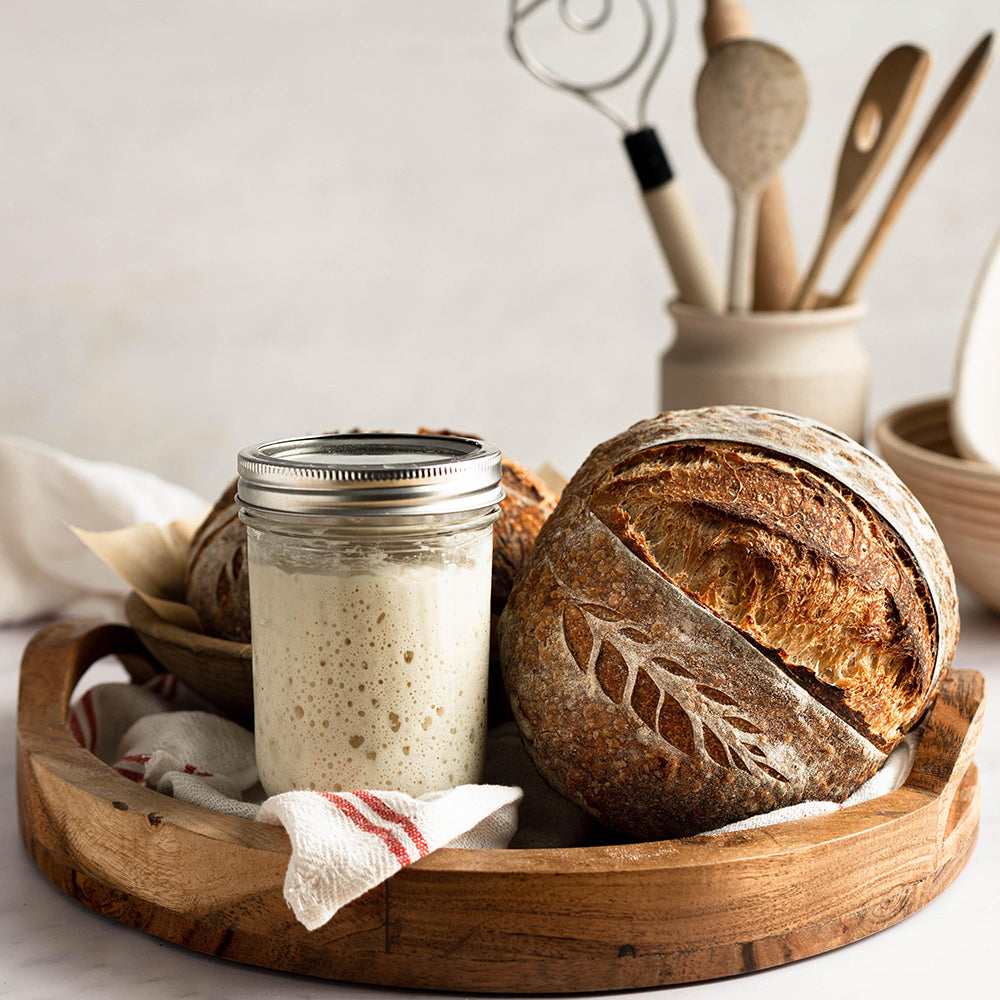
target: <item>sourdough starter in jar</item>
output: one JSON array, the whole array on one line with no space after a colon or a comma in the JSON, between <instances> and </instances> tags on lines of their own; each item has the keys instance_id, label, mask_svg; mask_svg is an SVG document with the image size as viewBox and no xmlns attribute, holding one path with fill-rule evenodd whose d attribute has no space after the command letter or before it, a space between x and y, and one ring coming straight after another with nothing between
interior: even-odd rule
<instances>
[{"instance_id":1,"label":"sourdough starter in jar","mask_svg":"<svg viewBox=\"0 0 1000 1000\"><path fill-rule=\"evenodd\" d=\"M414 795L479 781L483 768L490 624L489 588L492 535L478 538L464 565L390 565L343 573L290 572L273 565L250 562L255 663L282 665L254 671L254 697L257 736L256 753L261 782L268 792L301 788L336 791L355 789L403 789Z\"/></svg>"},{"instance_id":2,"label":"sourdough starter in jar","mask_svg":"<svg viewBox=\"0 0 1000 1000\"><path fill-rule=\"evenodd\" d=\"M252 638L256 757L261 783L269 795L296 789L332 792L360 789L395 789L415 795L480 781L484 761L489 653L493 526L501 499L499 450L473 439L433 435L347 434L274 442L240 452L238 497L247 529Z\"/></svg>"}]
</instances>

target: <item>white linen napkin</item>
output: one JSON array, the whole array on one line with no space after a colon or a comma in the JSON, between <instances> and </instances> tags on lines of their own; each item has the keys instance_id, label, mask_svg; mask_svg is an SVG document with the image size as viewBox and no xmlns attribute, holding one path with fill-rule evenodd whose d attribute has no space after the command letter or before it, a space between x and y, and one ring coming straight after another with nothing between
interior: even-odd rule
<instances>
[{"instance_id":1,"label":"white linen napkin","mask_svg":"<svg viewBox=\"0 0 1000 1000\"><path fill-rule=\"evenodd\" d=\"M152 474L117 464L85 460L34 441L7 435L0 436L0 625L22 623L45 615L68 614L121 618L121 597L129 587L93 555L66 528L67 523L94 530L122 528L149 521L164 523L198 514L209 504L188 489L163 481Z\"/></svg>"}]
</instances>

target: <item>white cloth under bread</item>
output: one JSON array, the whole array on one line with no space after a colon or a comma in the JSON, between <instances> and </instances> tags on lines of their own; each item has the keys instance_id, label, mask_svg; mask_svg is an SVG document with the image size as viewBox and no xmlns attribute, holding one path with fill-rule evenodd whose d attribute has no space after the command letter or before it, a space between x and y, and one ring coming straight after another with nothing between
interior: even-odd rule
<instances>
[{"instance_id":1,"label":"white cloth under bread","mask_svg":"<svg viewBox=\"0 0 1000 1000\"><path fill-rule=\"evenodd\" d=\"M406 866L443 846L485 849L507 847L518 826L517 809L523 793L518 785L468 785L415 798L397 791L364 790L336 793L293 791L266 798L258 783L252 733L233 722L206 710L206 704L169 675L159 675L145 685L101 684L84 693L72 708L68 726L79 742L129 780L213 811L284 826L292 847L284 888L285 898L297 919L311 930L325 924L339 909Z\"/></svg>"}]
</instances>

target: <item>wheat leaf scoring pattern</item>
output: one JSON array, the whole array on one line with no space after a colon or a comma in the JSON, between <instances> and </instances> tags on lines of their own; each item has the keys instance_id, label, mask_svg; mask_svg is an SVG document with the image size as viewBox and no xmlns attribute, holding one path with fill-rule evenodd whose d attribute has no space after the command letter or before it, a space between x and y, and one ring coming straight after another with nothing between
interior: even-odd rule
<instances>
[{"instance_id":1,"label":"wheat leaf scoring pattern","mask_svg":"<svg viewBox=\"0 0 1000 1000\"><path fill-rule=\"evenodd\" d=\"M630 670L627 658L604 631L635 645L645 645L654 641L646 631L638 628L624 615L603 606L589 603L579 604L568 601L563 605L562 620L564 640L573 659L582 671L588 672L595 643L599 643L593 671L601 689L617 705L623 704L628 692ZM653 676L641 666L637 666L628 704L641 722L657 733L669 745L692 758L700 755L695 722L677 698L660 688ZM700 718L702 753L719 766L752 774L751 765L774 780L789 783L785 776L764 761L769 756L758 745L745 742L730 745ZM738 707L740 703L726 692L698 681L698 674L668 657L651 657L648 662L659 670L675 677L696 682L693 687L713 708ZM717 717L735 731L755 735L763 733L759 726L738 716L719 712ZM607 624L596 632L588 618ZM736 749L752 755L747 761Z\"/></svg>"},{"instance_id":2,"label":"wheat leaf scoring pattern","mask_svg":"<svg viewBox=\"0 0 1000 1000\"><path fill-rule=\"evenodd\" d=\"M704 697L719 704L729 706L738 706L738 702L725 693L717 689L707 685L697 684L696 688Z\"/></svg>"},{"instance_id":3,"label":"wheat leaf scoring pattern","mask_svg":"<svg viewBox=\"0 0 1000 1000\"><path fill-rule=\"evenodd\" d=\"M653 637L637 629L626 627L621 630L620 634L625 638L637 643L646 644L653 642Z\"/></svg>"},{"instance_id":4,"label":"wheat leaf scoring pattern","mask_svg":"<svg viewBox=\"0 0 1000 1000\"><path fill-rule=\"evenodd\" d=\"M759 727L749 721L736 716L726 715L722 718L731 726L737 730L751 734L759 734L763 732Z\"/></svg>"},{"instance_id":5,"label":"wheat leaf scoring pattern","mask_svg":"<svg viewBox=\"0 0 1000 1000\"><path fill-rule=\"evenodd\" d=\"M713 730L708 727L703 725L703 738L705 749L711 758L718 764L723 767L730 767L729 758L725 746Z\"/></svg>"},{"instance_id":6,"label":"wheat leaf scoring pattern","mask_svg":"<svg viewBox=\"0 0 1000 1000\"><path fill-rule=\"evenodd\" d=\"M664 692L658 719L658 731L662 738L689 756L696 756L697 751L693 728L690 718L676 699Z\"/></svg>"},{"instance_id":7,"label":"wheat leaf scoring pattern","mask_svg":"<svg viewBox=\"0 0 1000 1000\"><path fill-rule=\"evenodd\" d=\"M620 613L601 605L591 604L582 604L581 609L599 620L610 622L618 622L627 621L626 617Z\"/></svg>"},{"instance_id":8,"label":"wheat leaf scoring pattern","mask_svg":"<svg viewBox=\"0 0 1000 1000\"><path fill-rule=\"evenodd\" d=\"M758 767L774 779L783 783L788 783L788 779L775 769L764 763L759 761L755 761L756 766Z\"/></svg>"},{"instance_id":9,"label":"wheat leaf scoring pattern","mask_svg":"<svg viewBox=\"0 0 1000 1000\"><path fill-rule=\"evenodd\" d=\"M627 663L619 650L607 640L603 640L599 649L595 666L595 671L599 684L611 700L617 704L621 704L623 699L628 680L629 672Z\"/></svg>"},{"instance_id":10,"label":"wheat leaf scoring pattern","mask_svg":"<svg viewBox=\"0 0 1000 1000\"><path fill-rule=\"evenodd\" d=\"M696 680L696 675L686 669L674 661L663 657L652 657L652 663L671 674L688 679Z\"/></svg>"},{"instance_id":11,"label":"wheat leaf scoring pattern","mask_svg":"<svg viewBox=\"0 0 1000 1000\"><path fill-rule=\"evenodd\" d=\"M564 637L568 648L575 661L582 671L586 672L589 666L594 639L584 613L574 605L569 604L564 608L563 621Z\"/></svg>"},{"instance_id":12,"label":"wheat leaf scoring pattern","mask_svg":"<svg viewBox=\"0 0 1000 1000\"><path fill-rule=\"evenodd\" d=\"M659 688L647 672L639 667L630 700L633 709L647 726L655 730L657 723L657 712L660 696Z\"/></svg>"}]
</instances>

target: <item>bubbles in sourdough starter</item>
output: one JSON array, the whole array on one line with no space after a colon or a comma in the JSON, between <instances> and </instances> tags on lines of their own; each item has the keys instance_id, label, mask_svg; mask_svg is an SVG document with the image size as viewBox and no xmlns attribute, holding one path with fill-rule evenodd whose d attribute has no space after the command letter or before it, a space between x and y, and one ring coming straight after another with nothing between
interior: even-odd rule
<instances>
[{"instance_id":1,"label":"bubbles in sourdough starter","mask_svg":"<svg viewBox=\"0 0 1000 1000\"><path fill-rule=\"evenodd\" d=\"M392 565L352 574L290 573L274 566L252 563L254 619L267 618L269 627L253 637L258 769L268 794L300 787L334 791L359 788L397 788L416 795L480 779L484 753L489 634L489 575L473 562L459 567ZM484 558L491 557L487 537Z\"/></svg>"}]
</instances>

